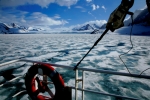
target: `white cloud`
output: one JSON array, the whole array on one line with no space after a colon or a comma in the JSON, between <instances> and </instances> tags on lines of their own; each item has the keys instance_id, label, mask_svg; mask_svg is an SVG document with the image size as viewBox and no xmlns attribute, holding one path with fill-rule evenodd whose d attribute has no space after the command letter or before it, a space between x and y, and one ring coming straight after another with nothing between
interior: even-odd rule
<instances>
[{"instance_id":1,"label":"white cloud","mask_svg":"<svg viewBox=\"0 0 150 100\"><path fill-rule=\"evenodd\" d=\"M83 7L81 6L75 6L75 8L83 9Z\"/></svg>"},{"instance_id":2,"label":"white cloud","mask_svg":"<svg viewBox=\"0 0 150 100\"><path fill-rule=\"evenodd\" d=\"M34 12L31 16L26 18L27 19L28 19L29 26L30 25L43 25L43 26L47 25L48 26L61 25L67 24L68 22L64 20L56 20L47 16L48 15L43 14L39 12Z\"/></svg>"},{"instance_id":3,"label":"white cloud","mask_svg":"<svg viewBox=\"0 0 150 100\"><path fill-rule=\"evenodd\" d=\"M61 18L59 14L55 14L54 19L60 19Z\"/></svg>"},{"instance_id":4,"label":"white cloud","mask_svg":"<svg viewBox=\"0 0 150 100\"><path fill-rule=\"evenodd\" d=\"M105 20L96 20L94 21L90 21L83 23L85 24L80 24L69 27L72 28L77 27L78 28L88 24L92 24L90 25L95 24L97 24L95 25L101 26L106 23L108 22Z\"/></svg>"},{"instance_id":5,"label":"white cloud","mask_svg":"<svg viewBox=\"0 0 150 100\"><path fill-rule=\"evenodd\" d=\"M99 5L97 5L97 9L99 9Z\"/></svg>"},{"instance_id":6,"label":"white cloud","mask_svg":"<svg viewBox=\"0 0 150 100\"><path fill-rule=\"evenodd\" d=\"M87 13L96 19L96 17L90 12Z\"/></svg>"},{"instance_id":7,"label":"white cloud","mask_svg":"<svg viewBox=\"0 0 150 100\"><path fill-rule=\"evenodd\" d=\"M102 9L104 9L105 11L106 12L106 9L104 5L103 4Z\"/></svg>"},{"instance_id":8,"label":"white cloud","mask_svg":"<svg viewBox=\"0 0 150 100\"><path fill-rule=\"evenodd\" d=\"M81 12L86 12L86 9L81 6L76 6L75 8L81 9Z\"/></svg>"},{"instance_id":9,"label":"white cloud","mask_svg":"<svg viewBox=\"0 0 150 100\"><path fill-rule=\"evenodd\" d=\"M90 5L92 6L92 10L96 10L96 5L94 4Z\"/></svg>"},{"instance_id":10,"label":"white cloud","mask_svg":"<svg viewBox=\"0 0 150 100\"><path fill-rule=\"evenodd\" d=\"M76 4L78 0L55 0L55 2L61 6L68 6L66 7L70 8L70 6Z\"/></svg>"},{"instance_id":11,"label":"white cloud","mask_svg":"<svg viewBox=\"0 0 150 100\"><path fill-rule=\"evenodd\" d=\"M91 6L93 11L94 10L99 9L99 5L92 4Z\"/></svg>"},{"instance_id":12,"label":"white cloud","mask_svg":"<svg viewBox=\"0 0 150 100\"><path fill-rule=\"evenodd\" d=\"M106 23L106 20L97 20L93 21L90 21L86 22L83 24L71 25L73 26L65 27L64 26L57 28L59 27L51 29L48 27L46 27L46 30L48 30L56 32L62 32L63 31L72 32L72 29L75 28L79 28L85 25L89 24L93 25L91 24L97 24L95 25L101 26Z\"/></svg>"},{"instance_id":13,"label":"white cloud","mask_svg":"<svg viewBox=\"0 0 150 100\"><path fill-rule=\"evenodd\" d=\"M86 0L87 3L88 1L88 3L93 1L91 0Z\"/></svg>"},{"instance_id":14,"label":"white cloud","mask_svg":"<svg viewBox=\"0 0 150 100\"><path fill-rule=\"evenodd\" d=\"M46 7L47 8L49 4L54 3L56 3L61 6L65 6L70 7L72 5L76 4L78 0L15 0L15 3L14 0L0 0L0 7L14 7L27 4L36 4L42 7Z\"/></svg>"},{"instance_id":15,"label":"white cloud","mask_svg":"<svg viewBox=\"0 0 150 100\"><path fill-rule=\"evenodd\" d=\"M40 12L35 12L31 14L30 14L26 12L22 12L18 10L14 10L15 9L8 11L8 10L5 12L1 10L0 11L0 22L9 24L11 23L15 23L22 26L30 27L34 27L39 28L39 27L43 29L50 29L50 27L59 26L65 25L66 24L70 22L67 21L62 19L58 19L58 15L57 14L57 19L53 18L55 17L50 17ZM25 15L28 14L28 16Z\"/></svg>"},{"instance_id":16,"label":"white cloud","mask_svg":"<svg viewBox=\"0 0 150 100\"><path fill-rule=\"evenodd\" d=\"M63 27L55 28L52 30L50 31L64 31L71 32L73 28L79 28L85 25L89 24L93 25L91 24L97 24L95 25L101 26L106 23L106 20L97 20L93 21L90 21L86 22L83 24L81 24L73 25L69 27Z\"/></svg>"},{"instance_id":17,"label":"white cloud","mask_svg":"<svg viewBox=\"0 0 150 100\"><path fill-rule=\"evenodd\" d=\"M95 24L99 26L101 26L106 23L108 22L105 20L94 20L96 21L91 21L84 23L85 25L88 24Z\"/></svg>"},{"instance_id":18,"label":"white cloud","mask_svg":"<svg viewBox=\"0 0 150 100\"><path fill-rule=\"evenodd\" d=\"M0 11L0 21L3 22L8 23L12 22L17 23L25 23L26 22L25 17L26 14L28 14L28 12L22 11L22 12L18 10L12 9L10 10L6 10L8 11L5 10L6 11L1 10Z\"/></svg>"}]
</instances>

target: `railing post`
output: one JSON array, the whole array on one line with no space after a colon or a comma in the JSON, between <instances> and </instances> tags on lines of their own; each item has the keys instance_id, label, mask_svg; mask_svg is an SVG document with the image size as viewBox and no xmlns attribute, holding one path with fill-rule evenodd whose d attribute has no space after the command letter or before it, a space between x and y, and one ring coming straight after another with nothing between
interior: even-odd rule
<instances>
[{"instance_id":1,"label":"railing post","mask_svg":"<svg viewBox=\"0 0 150 100\"><path fill-rule=\"evenodd\" d=\"M78 100L78 92L77 94L78 89L77 91L78 85L78 69L76 69L75 72L75 100Z\"/></svg>"},{"instance_id":2,"label":"railing post","mask_svg":"<svg viewBox=\"0 0 150 100\"><path fill-rule=\"evenodd\" d=\"M85 73L83 69L82 74L82 89L84 89L84 80L85 76L84 78ZM82 91L82 100L84 100L84 91Z\"/></svg>"}]
</instances>

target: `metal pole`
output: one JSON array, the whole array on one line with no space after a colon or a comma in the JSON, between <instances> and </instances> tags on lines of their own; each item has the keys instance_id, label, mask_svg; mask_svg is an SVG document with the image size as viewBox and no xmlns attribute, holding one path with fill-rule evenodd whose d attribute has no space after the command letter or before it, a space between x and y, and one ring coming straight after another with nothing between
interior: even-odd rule
<instances>
[{"instance_id":1,"label":"metal pole","mask_svg":"<svg viewBox=\"0 0 150 100\"><path fill-rule=\"evenodd\" d=\"M85 77L84 76L85 72L83 70L82 72L82 89L84 89L84 79ZM84 91L82 91L82 100L84 100Z\"/></svg>"},{"instance_id":2,"label":"metal pole","mask_svg":"<svg viewBox=\"0 0 150 100\"><path fill-rule=\"evenodd\" d=\"M78 100L78 95L77 93L78 89L77 91L78 85L78 69L76 69L75 72L75 100Z\"/></svg>"}]
</instances>

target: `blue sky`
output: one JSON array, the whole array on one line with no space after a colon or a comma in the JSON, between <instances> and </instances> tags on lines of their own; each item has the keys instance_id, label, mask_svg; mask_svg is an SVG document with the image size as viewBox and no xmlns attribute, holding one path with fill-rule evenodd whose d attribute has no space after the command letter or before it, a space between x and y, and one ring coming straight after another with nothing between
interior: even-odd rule
<instances>
[{"instance_id":1,"label":"blue sky","mask_svg":"<svg viewBox=\"0 0 150 100\"><path fill-rule=\"evenodd\" d=\"M33 27L42 27L47 29L60 28L65 28L69 27L78 26L88 23L96 23L99 25L101 25L107 21L111 12L121 3L121 0L0 0L0 22L7 23L7 24L12 23L16 23L20 25L28 26ZM141 9L145 8L146 5L145 0L135 0L134 5L131 9L131 11L135 11L137 9Z\"/></svg>"}]
</instances>

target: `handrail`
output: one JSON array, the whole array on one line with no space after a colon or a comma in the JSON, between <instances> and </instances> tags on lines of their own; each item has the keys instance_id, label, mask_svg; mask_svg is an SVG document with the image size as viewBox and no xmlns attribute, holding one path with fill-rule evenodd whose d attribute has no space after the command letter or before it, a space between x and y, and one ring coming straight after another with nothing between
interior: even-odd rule
<instances>
[{"instance_id":1,"label":"handrail","mask_svg":"<svg viewBox=\"0 0 150 100\"><path fill-rule=\"evenodd\" d=\"M0 67L10 64L17 62L21 61L19 60L21 59L18 59L10 61L0 64Z\"/></svg>"},{"instance_id":2,"label":"handrail","mask_svg":"<svg viewBox=\"0 0 150 100\"><path fill-rule=\"evenodd\" d=\"M94 69L84 68L80 68L80 67L76 70L74 71L76 72L75 79L75 87L72 87L72 89L75 89L75 100L77 100L77 90L81 90L82 92L82 100L84 100L84 91L90 92L93 93L101 94L105 95L110 96L118 97L127 99L138 100L137 98L134 98L123 96L112 94L105 93L93 91L92 90L88 90L84 89L84 71L88 71L98 73L104 73L108 74L117 75L131 77L139 78L150 79L150 76L144 75L132 74L121 72L114 71L108 70ZM13 60L5 63L0 64L0 67L10 64L18 62L28 62L32 63L45 64L49 64L56 67L65 68L72 70L75 68L71 66L70 66L55 64L42 62L30 60L24 59L15 59L17 60ZM78 70L82 70L82 79L79 79L78 78ZM79 80L83 81L82 82L82 88L78 88L78 84Z\"/></svg>"},{"instance_id":3,"label":"handrail","mask_svg":"<svg viewBox=\"0 0 150 100\"><path fill-rule=\"evenodd\" d=\"M101 92L89 90L85 89L77 88L77 90L88 92L95 93L96 94L100 94L110 96L121 98L134 100L138 100L140 99L134 98L123 96L112 94ZM73 89L75 89L75 87L70 87Z\"/></svg>"},{"instance_id":4,"label":"handrail","mask_svg":"<svg viewBox=\"0 0 150 100\"><path fill-rule=\"evenodd\" d=\"M87 71L99 73L103 73L115 75L127 76L130 77L141 78L150 79L150 76L146 75L132 74L121 72L114 71L108 70L95 69L85 68L80 68L79 66L78 70ZM49 64L56 67L66 68L72 70L75 68L72 66L60 65L58 64L48 63L37 61L30 60L24 59L16 59L18 60L14 60L4 63L0 64L0 67L6 65L17 62L29 62L34 63L45 64Z\"/></svg>"}]
</instances>

